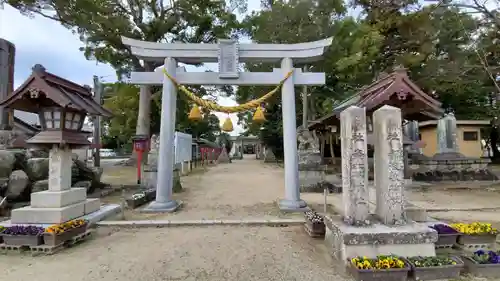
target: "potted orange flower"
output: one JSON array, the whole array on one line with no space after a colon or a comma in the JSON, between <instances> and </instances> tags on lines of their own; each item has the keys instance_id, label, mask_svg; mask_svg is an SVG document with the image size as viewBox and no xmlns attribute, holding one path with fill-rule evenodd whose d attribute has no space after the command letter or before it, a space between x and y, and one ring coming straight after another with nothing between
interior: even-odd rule
<instances>
[{"instance_id":1,"label":"potted orange flower","mask_svg":"<svg viewBox=\"0 0 500 281\"><path fill-rule=\"evenodd\" d=\"M75 219L77 220L72 220L64 223L52 225L46 228L44 234L44 241L46 245L52 246L56 246L62 244L67 241L78 235L85 233L87 229L88 224L86 220L80 219Z\"/></svg>"}]
</instances>

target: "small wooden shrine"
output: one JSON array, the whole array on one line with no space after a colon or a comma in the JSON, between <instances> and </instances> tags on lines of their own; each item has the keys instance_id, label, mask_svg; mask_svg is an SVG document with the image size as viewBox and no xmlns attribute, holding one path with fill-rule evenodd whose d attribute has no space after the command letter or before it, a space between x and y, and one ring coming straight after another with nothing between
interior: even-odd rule
<instances>
[{"instance_id":1,"label":"small wooden shrine","mask_svg":"<svg viewBox=\"0 0 500 281\"><path fill-rule=\"evenodd\" d=\"M309 129L314 130L321 135L320 146L324 158L334 158L340 156L340 147L338 138L340 129L340 113L350 106L366 107L367 116L368 144L373 144L371 133L372 128L371 123L371 116L374 111L385 105L390 105L402 109L403 119L409 121L419 121L437 120L443 115L444 111L441 107L441 103L429 95L424 92L409 78L405 69L400 68L389 74L384 73L373 83L360 89L359 92L351 96L342 102L333 109L332 113L311 122ZM410 140L408 136L404 136L403 142L407 145L412 144L414 140Z\"/></svg>"}]
</instances>

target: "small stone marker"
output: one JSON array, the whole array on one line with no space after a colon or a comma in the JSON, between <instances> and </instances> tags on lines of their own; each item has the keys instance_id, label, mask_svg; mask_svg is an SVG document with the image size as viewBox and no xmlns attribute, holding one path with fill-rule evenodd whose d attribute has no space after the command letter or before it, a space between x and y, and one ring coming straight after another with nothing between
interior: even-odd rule
<instances>
[{"instance_id":1,"label":"small stone marker","mask_svg":"<svg viewBox=\"0 0 500 281\"><path fill-rule=\"evenodd\" d=\"M454 153L458 152L457 138L456 131L457 130L456 119L453 113L447 113L442 119L438 120L437 129L438 153Z\"/></svg>"},{"instance_id":2,"label":"small stone marker","mask_svg":"<svg viewBox=\"0 0 500 281\"><path fill-rule=\"evenodd\" d=\"M224 146L221 150L221 152L218 157L217 159L217 163L230 163L230 159L227 153L227 151L225 147Z\"/></svg>"},{"instance_id":3,"label":"small stone marker","mask_svg":"<svg viewBox=\"0 0 500 281\"><path fill-rule=\"evenodd\" d=\"M275 155L272 150L271 148L267 148L264 153L264 162L267 163L275 163L277 161Z\"/></svg>"},{"instance_id":4,"label":"small stone marker","mask_svg":"<svg viewBox=\"0 0 500 281\"><path fill-rule=\"evenodd\" d=\"M400 225L406 223L404 196L404 160L401 109L386 105L374 112L373 116L374 138L375 143L374 152L374 169L376 193L376 214L383 224L388 225Z\"/></svg>"},{"instance_id":5,"label":"small stone marker","mask_svg":"<svg viewBox=\"0 0 500 281\"><path fill-rule=\"evenodd\" d=\"M365 109L355 106L351 106L340 113L341 133L342 165L342 183L344 211L344 220L347 224L354 225L358 225L369 224L369 190L367 185L368 181L367 141L366 136L366 120Z\"/></svg>"}]
</instances>

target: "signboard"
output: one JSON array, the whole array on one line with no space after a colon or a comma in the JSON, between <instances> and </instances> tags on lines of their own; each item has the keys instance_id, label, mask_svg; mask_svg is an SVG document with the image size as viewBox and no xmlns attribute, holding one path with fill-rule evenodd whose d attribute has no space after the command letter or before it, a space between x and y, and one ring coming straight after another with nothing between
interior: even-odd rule
<instances>
[{"instance_id":1,"label":"signboard","mask_svg":"<svg viewBox=\"0 0 500 281\"><path fill-rule=\"evenodd\" d=\"M219 78L224 79L231 79L239 78L238 67L238 45L237 41L233 40L219 40L219 48L218 52L219 54L218 58L219 72Z\"/></svg>"},{"instance_id":2,"label":"signboard","mask_svg":"<svg viewBox=\"0 0 500 281\"><path fill-rule=\"evenodd\" d=\"M178 132L175 132L174 137L175 163L181 163L185 161L192 161L192 135Z\"/></svg>"}]
</instances>

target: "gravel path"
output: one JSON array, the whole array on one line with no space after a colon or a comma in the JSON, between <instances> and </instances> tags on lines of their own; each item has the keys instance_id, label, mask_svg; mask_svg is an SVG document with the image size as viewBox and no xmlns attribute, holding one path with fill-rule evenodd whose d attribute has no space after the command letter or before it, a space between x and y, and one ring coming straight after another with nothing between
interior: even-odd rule
<instances>
[{"instance_id":1,"label":"gravel path","mask_svg":"<svg viewBox=\"0 0 500 281\"><path fill-rule=\"evenodd\" d=\"M109 229L98 229L97 238L52 256L43 256L33 257L26 255L16 255L0 256L0 269L2 280L71 281L101 280L146 281L189 280L206 281L239 280L243 281L260 280L290 280L338 281L351 280L338 274L339 270L332 267L334 263L330 258L322 241L308 238L301 227L278 228L266 227L219 227L144 229L113 231Z\"/></svg>"},{"instance_id":2,"label":"gravel path","mask_svg":"<svg viewBox=\"0 0 500 281\"><path fill-rule=\"evenodd\" d=\"M197 172L181 178L183 186L183 192L174 194L172 198L183 201L183 207L181 211L170 214L150 214L142 213L137 210L127 211L125 216L127 220L159 219L166 220L205 219L231 219L254 218L274 218L282 216L295 216L281 214L276 203L277 199L282 199L284 195L284 170L275 164L265 164L255 159L255 155L246 155L243 160L234 160L229 164L220 164L210 167L204 172ZM118 203L120 199L120 194L113 197L105 198L104 202Z\"/></svg>"},{"instance_id":3,"label":"gravel path","mask_svg":"<svg viewBox=\"0 0 500 281\"><path fill-rule=\"evenodd\" d=\"M175 280L220 281L282 280L347 281L352 279L345 276L337 261L332 260L323 241L310 239L301 227L274 228L270 227L246 227L213 226L152 229L98 229L93 239L52 256L37 256L10 254L0 256L0 268L1 280L74 281L100 280L161 281ZM174 199L184 201L184 208L175 214L145 214L130 210L126 212L126 219L168 219L172 220L193 219L225 219L270 218L295 215L284 215L279 212L275 202L284 195L283 169L275 165L264 165L252 156L248 158L210 167L206 172L183 177L184 192L174 195ZM461 205L468 201L474 205L492 205L498 202L498 193L481 191L477 193L466 192L458 193L432 191L429 193L414 194L411 199L433 205L451 204ZM117 178L123 183L134 180L133 167L115 171L103 177L108 179ZM303 194L303 198L315 209L321 210L323 201L322 194ZM448 212L449 218L441 211L442 219L452 219L459 216L463 218L464 212ZM475 213L474 220L483 220L485 213ZM110 197L102 201L119 202L119 196ZM498 217L497 213L491 211L488 218Z\"/></svg>"},{"instance_id":4,"label":"gravel path","mask_svg":"<svg viewBox=\"0 0 500 281\"><path fill-rule=\"evenodd\" d=\"M90 280L129 280L133 281L176 280L218 281L225 280L286 280L343 281L349 279L337 274L341 271L333 267L336 263L329 256L323 241L310 239L301 227L276 228L272 227L248 227L214 226L208 227L164 228L160 229L98 229L94 239L52 256L0 255L1 280L71 281ZM264 165L251 156L247 158L211 167L205 173L195 173L182 179L185 191L174 196L185 203L182 210L174 214L150 215L127 210L126 219L183 219L260 218L281 216L275 203L284 193L283 170L275 165ZM111 176L125 179L127 172L115 171ZM106 201L115 200L109 197Z\"/></svg>"}]
</instances>

